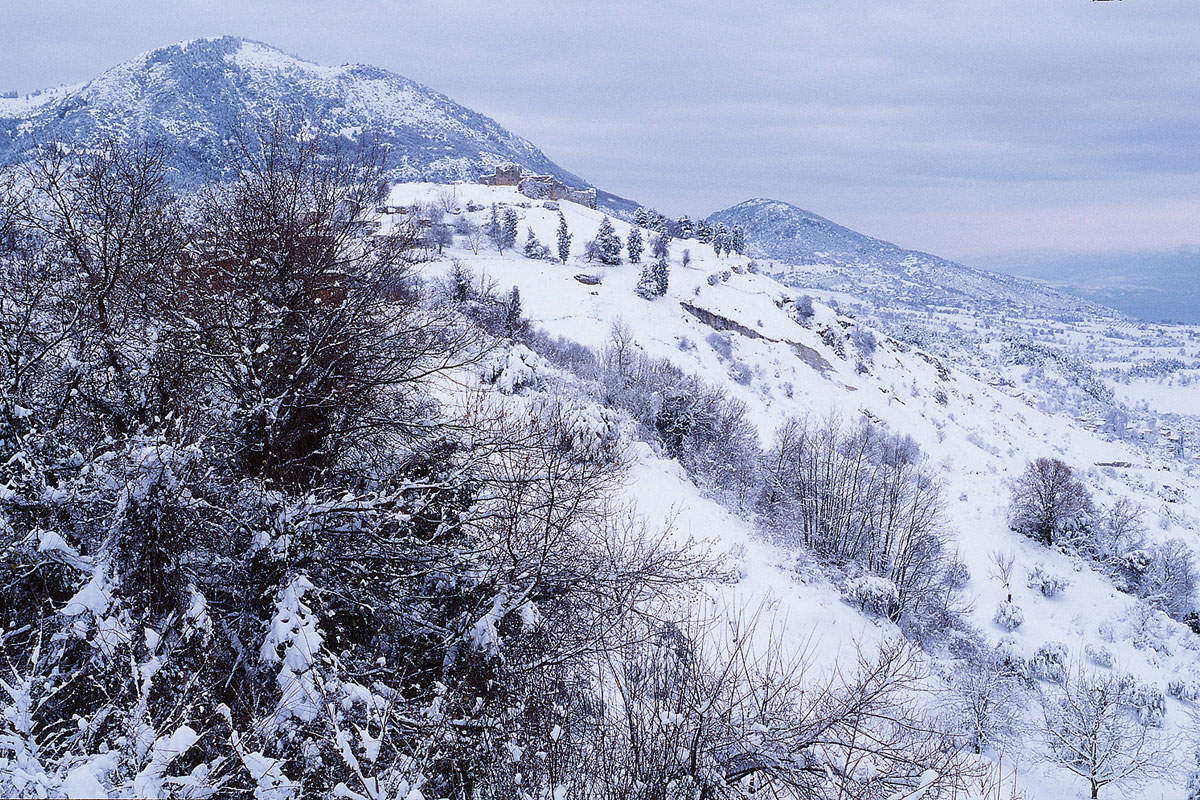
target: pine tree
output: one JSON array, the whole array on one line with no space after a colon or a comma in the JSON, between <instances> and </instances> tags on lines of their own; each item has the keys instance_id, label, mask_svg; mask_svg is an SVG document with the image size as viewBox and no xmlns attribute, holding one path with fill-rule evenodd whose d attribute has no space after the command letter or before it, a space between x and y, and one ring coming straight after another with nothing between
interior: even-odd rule
<instances>
[{"instance_id":1,"label":"pine tree","mask_svg":"<svg viewBox=\"0 0 1200 800\"><path fill-rule=\"evenodd\" d=\"M726 226L722 223L717 225L713 233L711 244L718 257L723 253L727 253L731 250L730 241L730 232Z\"/></svg>"},{"instance_id":2,"label":"pine tree","mask_svg":"<svg viewBox=\"0 0 1200 800\"><path fill-rule=\"evenodd\" d=\"M635 292L644 299L653 300L664 295L667 291L669 278L669 268L666 260L660 259L643 267Z\"/></svg>"},{"instance_id":3,"label":"pine tree","mask_svg":"<svg viewBox=\"0 0 1200 800\"><path fill-rule=\"evenodd\" d=\"M647 263L642 269L638 283L635 288L635 293L644 299L649 300L653 300L657 298L658 283L654 274L654 263Z\"/></svg>"},{"instance_id":4,"label":"pine tree","mask_svg":"<svg viewBox=\"0 0 1200 800\"><path fill-rule=\"evenodd\" d=\"M570 245L572 237L568 230L567 224L564 216L560 210L559 215L559 225L557 231L557 248L559 259L566 264L570 254Z\"/></svg>"},{"instance_id":5,"label":"pine tree","mask_svg":"<svg viewBox=\"0 0 1200 800\"><path fill-rule=\"evenodd\" d=\"M628 235L626 245L630 263L640 263L643 246L643 242L639 227L633 227Z\"/></svg>"},{"instance_id":6,"label":"pine tree","mask_svg":"<svg viewBox=\"0 0 1200 800\"><path fill-rule=\"evenodd\" d=\"M527 258L539 260L547 259L550 255L549 249L539 241L532 228L529 226L526 241L524 245L524 254Z\"/></svg>"},{"instance_id":7,"label":"pine tree","mask_svg":"<svg viewBox=\"0 0 1200 800\"><path fill-rule=\"evenodd\" d=\"M470 275L456 258L453 262L453 270L451 280L451 286L452 296L456 303L463 304L470 298L471 292L471 282Z\"/></svg>"},{"instance_id":8,"label":"pine tree","mask_svg":"<svg viewBox=\"0 0 1200 800\"><path fill-rule=\"evenodd\" d=\"M505 327L506 333L511 339L514 334L521 326L521 322L522 308L519 290L517 286L513 286L510 293L508 301L505 307Z\"/></svg>"},{"instance_id":9,"label":"pine tree","mask_svg":"<svg viewBox=\"0 0 1200 800\"><path fill-rule=\"evenodd\" d=\"M503 226L502 237L504 248L512 248L515 244L518 233L518 218L516 212L510 208L506 208L503 217Z\"/></svg>"},{"instance_id":10,"label":"pine tree","mask_svg":"<svg viewBox=\"0 0 1200 800\"><path fill-rule=\"evenodd\" d=\"M648 211L645 207L639 206L634 213L634 218L635 224L639 227L647 227L649 219Z\"/></svg>"},{"instance_id":11,"label":"pine tree","mask_svg":"<svg viewBox=\"0 0 1200 800\"><path fill-rule=\"evenodd\" d=\"M711 243L714 231L711 224L708 220L700 219L696 226L696 235L697 241L703 244L707 244Z\"/></svg>"},{"instance_id":12,"label":"pine tree","mask_svg":"<svg viewBox=\"0 0 1200 800\"><path fill-rule=\"evenodd\" d=\"M669 267L668 262L664 259L660 259L653 264L653 276L656 287L657 296L664 296L668 290L669 278Z\"/></svg>"},{"instance_id":13,"label":"pine tree","mask_svg":"<svg viewBox=\"0 0 1200 800\"><path fill-rule=\"evenodd\" d=\"M502 255L504 249L503 232L501 224L499 219L497 205L493 202L491 205L489 220L485 228L485 234Z\"/></svg>"},{"instance_id":14,"label":"pine tree","mask_svg":"<svg viewBox=\"0 0 1200 800\"><path fill-rule=\"evenodd\" d=\"M735 224L731 234L731 244L732 250L740 255L744 253L745 245L745 236L744 231L740 225Z\"/></svg>"},{"instance_id":15,"label":"pine tree","mask_svg":"<svg viewBox=\"0 0 1200 800\"><path fill-rule=\"evenodd\" d=\"M693 223L689 216L685 215L678 220L678 238L683 239L692 239L695 234L695 228Z\"/></svg>"},{"instance_id":16,"label":"pine tree","mask_svg":"<svg viewBox=\"0 0 1200 800\"><path fill-rule=\"evenodd\" d=\"M606 215L602 221L596 237L596 241L598 249L598 257L601 262L607 265L616 265L621 263L621 257L622 243L610 219Z\"/></svg>"}]
</instances>

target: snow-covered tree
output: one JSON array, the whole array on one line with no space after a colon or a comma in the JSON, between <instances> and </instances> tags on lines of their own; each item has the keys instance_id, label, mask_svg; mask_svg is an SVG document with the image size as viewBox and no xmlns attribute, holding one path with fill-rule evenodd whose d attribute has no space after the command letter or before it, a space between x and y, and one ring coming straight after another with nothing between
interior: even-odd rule
<instances>
[{"instance_id":1,"label":"snow-covered tree","mask_svg":"<svg viewBox=\"0 0 1200 800\"><path fill-rule=\"evenodd\" d=\"M665 260L659 259L644 266L638 283L635 290L638 295L649 301L665 295L668 287L669 273L669 268Z\"/></svg>"},{"instance_id":2,"label":"snow-covered tree","mask_svg":"<svg viewBox=\"0 0 1200 800\"><path fill-rule=\"evenodd\" d=\"M745 236L744 231L739 224L735 224L730 234L730 244L732 251L739 254L744 254L745 246Z\"/></svg>"},{"instance_id":3,"label":"snow-covered tree","mask_svg":"<svg viewBox=\"0 0 1200 800\"><path fill-rule=\"evenodd\" d=\"M515 246L518 234L518 217L515 211L511 208L505 208L503 216L502 236L503 246L506 249L510 249Z\"/></svg>"},{"instance_id":4,"label":"snow-covered tree","mask_svg":"<svg viewBox=\"0 0 1200 800\"><path fill-rule=\"evenodd\" d=\"M1091 798L1098 798L1100 790L1110 785L1127 789L1137 788L1144 779L1168 773L1174 761L1170 745L1156 730L1139 719L1130 709L1130 687L1116 675L1081 667L1066 679L1060 690L1049 690L1042 694L1042 730L1049 760L1086 780L1089 785Z\"/></svg>"},{"instance_id":5,"label":"snow-covered tree","mask_svg":"<svg viewBox=\"0 0 1200 800\"><path fill-rule=\"evenodd\" d=\"M718 256L727 255L732 249L732 238L730 230L722 223L719 223L713 231L711 242L713 248Z\"/></svg>"},{"instance_id":6,"label":"snow-covered tree","mask_svg":"<svg viewBox=\"0 0 1200 800\"><path fill-rule=\"evenodd\" d=\"M685 215L678 220L677 224L678 238L686 240L691 239L695 236L695 225L689 216Z\"/></svg>"},{"instance_id":7,"label":"snow-covered tree","mask_svg":"<svg viewBox=\"0 0 1200 800\"><path fill-rule=\"evenodd\" d=\"M702 244L711 244L714 232L712 224L706 219L700 219L696 225L696 240Z\"/></svg>"},{"instance_id":8,"label":"snow-covered tree","mask_svg":"<svg viewBox=\"0 0 1200 800\"><path fill-rule=\"evenodd\" d=\"M651 238L651 255L657 259L665 259L669 257L670 251L670 238L667 234L657 233Z\"/></svg>"},{"instance_id":9,"label":"snow-covered tree","mask_svg":"<svg viewBox=\"0 0 1200 800\"><path fill-rule=\"evenodd\" d=\"M630 263L640 263L643 246L643 241L639 227L632 227L627 238L626 246Z\"/></svg>"},{"instance_id":10,"label":"snow-covered tree","mask_svg":"<svg viewBox=\"0 0 1200 800\"><path fill-rule=\"evenodd\" d=\"M526 258L541 260L546 259L550 257L550 252L548 248L540 242L533 230L530 226L527 231L527 237L524 246L524 254Z\"/></svg>"},{"instance_id":11,"label":"snow-covered tree","mask_svg":"<svg viewBox=\"0 0 1200 800\"><path fill-rule=\"evenodd\" d=\"M497 204L492 202L490 209L489 218L483 229L486 235L499 252L503 253L504 245L504 233L503 226L500 220Z\"/></svg>"},{"instance_id":12,"label":"snow-covered tree","mask_svg":"<svg viewBox=\"0 0 1200 800\"><path fill-rule=\"evenodd\" d=\"M616 265L621 263L621 257L622 243L610 219L606 215L602 220L596 236L597 256L601 263L608 265Z\"/></svg>"},{"instance_id":13,"label":"snow-covered tree","mask_svg":"<svg viewBox=\"0 0 1200 800\"><path fill-rule=\"evenodd\" d=\"M1009 512L1010 523L1013 529L1040 540L1049 547L1064 538L1070 538L1086 530L1094 510L1090 494L1082 483L1075 478L1070 467L1059 459L1039 458L1029 464L1014 485Z\"/></svg>"},{"instance_id":14,"label":"snow-covered tree","mask_svg":"<svg viewBox=\"0 0 1200 800\"><path fill-rule=\"evenodd\" d=\"M559 259L565 264L569 258L572 235L570 233L564 216L560 210L559 215L559 222L557 230L557 251Z\"/></svg>"}]
</instances>

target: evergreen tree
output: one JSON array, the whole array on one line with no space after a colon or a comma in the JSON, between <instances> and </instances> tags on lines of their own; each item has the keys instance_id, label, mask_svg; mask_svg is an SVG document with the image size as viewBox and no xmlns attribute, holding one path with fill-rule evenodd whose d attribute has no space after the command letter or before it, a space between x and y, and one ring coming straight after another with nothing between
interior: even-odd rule
<instances>
[{"instance_id":1,"label":"evergreen tree","mask_svg":"<svg viewBox=\"0 0 1200 800\"><path fill-rule=\"evenodd\" d=\"M524 245L524 254L527 258L541 260L549 259L550 253L548 248L539 241L531 227L529 227L526 241Z\"/></svg>"},{"instance_id":2,"label":"evergreen tree","mask_svg":"<svg viewBox=\"0 0 1200 800\"><path fill-rule=\"evenodd\" d=\"M622 243L610 219L606 215L602 221L596 237L596 241L598 250L597 255L601 263L608 265L616 265L621 263L621 257Z\"/></svg>"},{"instance_id":3,"label":"evergreen tree","mask_svg":"<svg viewBox=\"0 0 1200 800\"><path fill-rule=\"evenodd\" d=\"M505 306L505 332L511 339L521 326L522 307L519 290L517 286L513 286L509 296L508 301Z\"/></svg>"},{"instance_id":4,"label":"evergreen tree","mask_svg":"<svg viewBox=\"0 0 1200 800\"><path fill-rule=\"evenodd\" d=\"M728 253L731 249L730 239L731 235L727 227L722 223L717 225L713 232L712 243L713 249L719 257L724 253Z\"/></svg>"},{"instance_id":5,"label":"evergreen tree","mask_svg":"<svg viewBox=\"0 0 1200 800\"><path fill-rule=\"evenodd\" d=\"M685 215L679 219L677 224L678 230L678 238L685 239L690 239L694 237L695 233L695 228L693 223L689 216Z\"/></svg>"},{"instance_id":6,"label":"evergreen tree","mask_svg":"<svg viewBox=\"0 0 1200 800\"><path fill-rule=\"evenodd\" d=\"M567 224L564 216L560 210L559 215L559 225L557 231L557 249L559 258L564 264L568 260L570 253L570 245L572 237L568 230Z\"/></svg>"},{"instance_id":7,"label":"evergreen tree","mask_svg":"<svg viewBox=\"0 0 1200 800\"><path fill-rule=\"evenodd\" d=\"M654 263L649 263L642 267L639 281L635 288L635 293L644 299L649 300L655 300L658 296L657 292L658 284L654 274Z\"/></svg>"},{"instance_id":8,"label":"evergreen tree","mask_svg":"<svg viewBox=\"0 0 1200 800\"><path fill-rule=\"evenodd\" d=\"M639 206L634 213L634 218L635 224L639 227L647 227L649 219L649 212L645 207Z\"/></svg>"},{"instance_id":9,"label":"evergreen tree","mask_svg":"<svg viewBox=\"0 0 1200 800\"><path fill-rule=\"evenodd\" d=\"M697 241L703 244L707 244L711 243L714 231L711 224L708 220L700 219L696 226L696 235Z\"/></svg>"},{"instance_id":10,"label":"evergreen tree","mask_svg":"<svg viewBox=\"0 0 1200 800\"><path fill-rule=\"evenodd\" d=\"M740 255L744 253L745 245L745 236L744 231L740 225L735 224L731 234L731 244L732 250Z\"/></svg>"},{"instance_id":11,"label":"evergreen tree","mask_svg":"<svg viewBox=\"0 0 1200 800\"><path fill-rule=\"evenodd\" d=\"M469 274L460 262L456 258L453 262L453 270L451 280L451 290L454 301L459 304L465 304L470 297L471 293L471 280Z\"/></svg>"},{"instance_id":12,"label":"evergreen tree","mask_svg":"<svg viewBox=\"0 0 1200 800\"><path fill-rule=\"evenodd\" d=\"M505 248L512 248L515 244L518 233L518 218L516 212L510 208L506 208L503 217L503 230L502 234L503 244Z\"/></svg>"},{"instance_id":13,"label":"evergreen tree","mask_svg":"<svg viewBox=\"0 0 1200 800\"><path fill-rule=\"evenodd\" d=\"M643 267L635 292L644 299L653 300L664 295L668 289L669 267L665 260L660 259Z\"/></svg>"},{"instance_id":14,"label":"evergreen tree","mask_svg":"<svg viewBox=\"0 0 1200 800\"><path fill-rule=\"evenodd\" d=\"M643 242L639 227L633 227L628 235L626 245L630 263L640 263L643 246Z\"/></svg>"},{"instance_id":15,"label":"evergreen tree","mask_svg":"<svg viewBox=\"0 0 1200 800\"><path fill-rule=\"evenodd\" d=\"M503 248L503 230L499 219L497 205L493 202L491 205L489 220L485 227L485 234L502 255Z\"/></svg>"},{"instance_id":16,"label":"evergreen tree","mask_svg":"<svg viewBox=\"0 0 1200 800\"><path fill-rule=\"evenodd\" d=\"M668 289L669 279L669 267L668 262L664 259L660 259L653 264L653 276L655 283L657 295L661 297L665 295Z\"/></svg>"}]
</instances>

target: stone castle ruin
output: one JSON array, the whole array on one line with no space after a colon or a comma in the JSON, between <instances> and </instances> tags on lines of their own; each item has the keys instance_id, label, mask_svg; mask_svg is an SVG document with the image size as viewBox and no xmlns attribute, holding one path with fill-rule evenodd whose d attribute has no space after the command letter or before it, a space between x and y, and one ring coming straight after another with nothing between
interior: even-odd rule
<instances>
[{"instance_id":1,"label":"stone castle ruin","mask_svg":"<svg viewBox=\"0 0 1200 800\"><path fill-rule=\"evenodd\" d=\"M556 201L564 200L576 203L592 209L597 208L597 197L595 188L577 189L566 185L553 176L547 175L524 174L521 165L509 163L497 166L493 174L480 177L479 183L491 186L515 186L520 193L532 199Z\"/></svg>"}]
</instances>

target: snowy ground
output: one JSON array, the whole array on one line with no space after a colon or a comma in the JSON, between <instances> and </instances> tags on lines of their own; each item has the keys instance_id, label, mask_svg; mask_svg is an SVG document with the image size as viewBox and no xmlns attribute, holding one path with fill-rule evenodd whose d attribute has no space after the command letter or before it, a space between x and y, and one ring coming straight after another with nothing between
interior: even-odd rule
<instances>
[{"instance_id":1,"label":"snowy ground","mask_svg":"<svg viewBox=\"0 0 1200 800\"><path fill-rule=\"evenodd\" d=\"M1136 436L1117 441L1084 413L1072 413L1050 377L1019 367L999 371L987 356L999 321L959 311L923 316L925 323L977 337L978 359L965 348L932 355L878 333L879 346L859 373L854 345L845 339L843 358L815 332L824 325L847 339L861 320L841 316L825 302L833 298L844 312L854 299L819 294L814 323L802 327L786 311L786 301L799 293L761 274L750 274L744 257L721 258L696 241L673 241L669 292L652 302L634 294L641 265L604 266L582 261L583 242L595 235L603 214L568 202L559 204L574 238L568 264L529 260L520 253L528 229L553 250L559 214L503 186L406 184L394 188L389 203L405 206L451 194L455 206L500 204L514 207L521 219L517 247L501 256L491 249L474 254L458 240L429 270L447 270L452 257L494 281L500 291L519 286L525 314L537 327L595 348L603 347L616 321L630 329L639 347L723 387L749 404L765 444L781 421L792 415L869 416L915 438L939 470L945 485L951 535L970 570L971 621L993 642L1008 634L991 620L1006 591L993 574L992 553L1014 554L1013 600L1025 610L1025 623L1012 635L1017 649L1027 657L1048 640L1062 642L1079 661L1088 645L1112 651L1116 668L1164 688L1172 676L1200 677L1200 638L1160 613L1150 613L1079 559L1050 551L1010 531L1004 521L1011 480L1036 456L1060 457L1081 473L1101 505L1126 496L1144 505L1151 539L1177 537L1200 547L1200 483L1193 469ZM714 609L765 608L785 626L789 640L824 661L895 634L889 623L857 613L828 583L800 581L788 553L758 540L749 524L700 494L679 467L640 445L630 472L626 494L651 524L669 520L678 535L714 542L718 549L739 554L741 580L713 588ZM1127 327L1107 335L1112 322L1065 324L1031 318L1003 322L1059 347L1072 347L1104 370L1169 352L1191 361L1200 354L1195 330ZM1145 406L1145 415L1199 413L1200 385L1181 385L1176 375L1172 384L1105 377L1121 401ZM1019 786L1032 798L1087 797L1085 783L1038 761L1032 741L1016 759ZM1027 572L1038 564L1071 580L1063 594L1049 599L1024 584ZM728 356L708 342L716 332L684 304L742 326L729 334ZM1182 743L1195 708L1169 697L1166 729ZM1172 782L1145 788L1145 797L1182 797L1183 771ZM598 285L581 284L574 275L598 275ZM1190 769L1191 739L1180 749ZM623 241L630 226L613 220ZM687 269L680 264L686 248L692 261ZM468 214L481 224L487 210Z\"/></svg>"}]
</instances>

